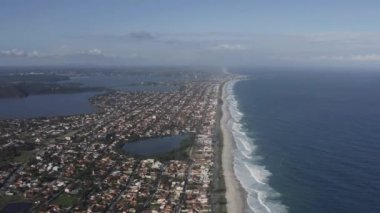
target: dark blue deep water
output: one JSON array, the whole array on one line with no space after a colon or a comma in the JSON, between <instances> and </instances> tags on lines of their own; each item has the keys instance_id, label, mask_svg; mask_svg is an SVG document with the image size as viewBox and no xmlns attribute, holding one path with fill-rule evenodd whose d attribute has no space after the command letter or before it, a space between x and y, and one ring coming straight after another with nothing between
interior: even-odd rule
<instances>
[{"instance_id":1,"label":"dark blue deep water","mask_svg":"<svg viewBox=\"0 0 380 213\"><path fill-rule=\"evenodd\" d=\"M253 72L248 74L252 79L236 83L234 89L239 108L243 115L241 122L258 149L254 153L264 158L260 162L271 174L268 185L281 194L280 199L290 212L380 212L380 73L363 71L350 72L326 71L306 71L300 72Z\"/></svg>"}]
</instances>

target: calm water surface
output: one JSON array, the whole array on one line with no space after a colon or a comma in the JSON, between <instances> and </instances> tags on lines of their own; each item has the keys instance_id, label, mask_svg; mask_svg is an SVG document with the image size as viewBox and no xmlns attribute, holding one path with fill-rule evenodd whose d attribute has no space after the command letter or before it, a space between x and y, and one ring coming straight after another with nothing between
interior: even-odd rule
<instances>
[{"instance_id":1,"label":"calm water surface","mask_svg":"<svg viewBox=\"0 0 380 213\"><path fill-rule=\"evenodd\" d=\"M91 105L88 99L93 96L100 93L92 92L85 92L87 93L66 94L44 95L39 95L29 96L25 98L20 98L0 99L0 119L25 118L32 118L44 116L46 117L57 116L62 116L96 112L95 111L95 108Z\"/></svg>"},{"instance_id":2,"label":"calm water surface","mask_svg":"<svg viewBox=\"0 0 380 213\"><path fill-rule=\"evenodd\" d=\"M176 136L159 137L155 138L151 138L134 142L128 143L123 146L123 150L124 150L129 153L135 154L137 155L148 156L166 153L180 148L181 146L181 142L190 136L186 135L174 135Z\"/></svg>"}]
</instances>

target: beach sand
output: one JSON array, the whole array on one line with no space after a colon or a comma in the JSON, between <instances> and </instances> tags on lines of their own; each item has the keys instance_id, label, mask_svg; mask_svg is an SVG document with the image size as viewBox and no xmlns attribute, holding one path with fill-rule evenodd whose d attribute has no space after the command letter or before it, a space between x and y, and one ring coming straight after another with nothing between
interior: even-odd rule
<instances>
[{"instance_id":1,"label":"beach sand","mask_svg":"<svg viewBox=\"0 0 380 213\"><path fill-rule=\"evenodd\" d=\"M241 186L234 173L233 163L234 157L235 143L232 136L230 131L227 125L227 123L230 118L230 114L228 108L228 103L226 99L226 86L229 82L226 82L223 87L221 97L223 101L222 110L222 115L220 125L223 137L222 163L223 171L226 187L227 211L231 213L235 213L244 212L246 198L246 194L242 190Z\"/></svg>"}]
</instances>

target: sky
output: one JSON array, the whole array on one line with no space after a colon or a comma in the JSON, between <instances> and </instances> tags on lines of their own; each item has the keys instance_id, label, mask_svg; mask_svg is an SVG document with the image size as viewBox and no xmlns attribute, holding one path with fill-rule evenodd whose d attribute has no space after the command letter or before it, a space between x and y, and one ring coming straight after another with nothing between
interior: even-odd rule
<instances>
[{"instance_id":1,"label":"sky","mask_svg":"<svg viewBox=\"0 0 380 213\"><path fill-rule=\"evenodd\" d=\"M178 65L254 66L361 66L380 67L380 1L376 0L275 0L218 1L202 0L67 0L62 1L42 0L0 0L0 66L15 65Z\"/></svg>"}]
</instances>

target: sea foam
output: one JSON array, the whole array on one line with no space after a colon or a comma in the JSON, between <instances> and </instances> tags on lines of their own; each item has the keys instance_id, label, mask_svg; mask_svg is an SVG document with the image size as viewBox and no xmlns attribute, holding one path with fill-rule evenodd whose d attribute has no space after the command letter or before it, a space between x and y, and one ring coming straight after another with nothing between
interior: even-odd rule
<instances>
[{"instance_id":1,"label":"sea foam","mask_svg":"<svg viewBox=\"0 0 380 213\"><path fill-rule=\"evenodd\" d=\"M247 203L250 209L247 209L247 212L265 213L272 212L287 212L287 207L281 203L279 193L269 186L268 181L271 174L263 164L262 166L259 162L262 158L255 153L256 147L254 143L254 140L247 135L247 131L241 121L244 115L239 109L238 103L234 94L234 86L237 80L228 82L225 89L228 108L230 114L230 118L228 122L228 126L230 129L237 148L234 154L234 171L237 178L246 192L247 192Z\"/></svg>"}]
</instances>

